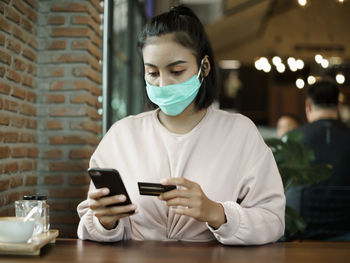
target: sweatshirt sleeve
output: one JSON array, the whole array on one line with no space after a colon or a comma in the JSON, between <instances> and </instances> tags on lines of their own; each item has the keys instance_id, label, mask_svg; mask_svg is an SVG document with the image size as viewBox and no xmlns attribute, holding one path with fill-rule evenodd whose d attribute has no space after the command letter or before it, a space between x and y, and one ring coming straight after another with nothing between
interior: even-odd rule
<instances>
[{"instance_id":1,"label":"sweatshirt sleeve","mask_svg":"<svg viewBox=\"0 0 350 263\"><path fill-rule=\"evenodd\" d=\"M241 193L244 196L240 196L241 201L231 201L221 202L224 208L227 222L217 229L213 229L207 224L208 227L218 241L223 244L230 245L259 245L277 241L284 233L285 221L284 223L285 202L285 198L282 181L278 169L271 151L267 146L265 153L261 156L244 177Z\"/></svg>"}]
</instances>

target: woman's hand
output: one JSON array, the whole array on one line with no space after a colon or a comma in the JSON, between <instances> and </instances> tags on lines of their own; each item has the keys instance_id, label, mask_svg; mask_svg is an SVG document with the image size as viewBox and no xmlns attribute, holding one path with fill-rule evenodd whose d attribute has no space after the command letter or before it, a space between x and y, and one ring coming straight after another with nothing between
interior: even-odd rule
<instances>
[{"instance_id":1,"label":"woman's hand","mask_svg":"<svg viewBox=\"0 0 350 263\"><path fill-rule=\"evenodd\" d=\"M174 206L173 210L176 214L185 215L192 217L199 221L203 222L207 222L210 226L216 229L226 222L226 218L223 206L219 203L215 202L211 200L205 195L200 186L196 183L183 178L169 178L164 181L161 181L162 184L167 185L174 185L186 187L181 189L176 189L168 192L162 193L159 197L159 199L166 201L168 206ZM175 206L182 206L181 208Z\"/></svg>"},{"instance_id":2,"label":"woman's hand","mask_svg":"<svg viewBox=\"0 0 350 263\"><path fill-rule=\"evenodd\" d=\"M132 204L123 206L116 206L106 207L109 205L121 203L127 200L124 195L117 195L109 197L103 197L109 194L109 188L101 188L99 189L90 190L88 194L89 204L89 208L93 211L94 215L98 218L103 227L109 230L114 228L117 226L119 219L130 216L129 212L136 210L136 205Z\"/></svg>"}]
</instances>

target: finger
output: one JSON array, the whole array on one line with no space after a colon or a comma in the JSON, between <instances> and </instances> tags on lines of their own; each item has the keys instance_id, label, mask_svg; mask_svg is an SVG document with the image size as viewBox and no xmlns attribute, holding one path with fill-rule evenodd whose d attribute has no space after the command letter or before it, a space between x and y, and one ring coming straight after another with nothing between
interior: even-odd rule
<instances>
[{"instance_id":1,"label":"finger","mask_svg":"<svg viewBox=\"0 0 350 263\"><path fill-rule=\"evenodd\" d=\"M171 199L167 201L167 205L170 206L180 206L193 207L193 205L191 199L185 198L173 198L175 199Z\"/></svg>"},{"instance_id":2,"label":"finger","mask_svg":"<svg viewBox=\"0 0 350 263\"><path fill-rule=\"evenodd\" d=\"M120 206L116 206L105 208L98 209L94 211L94 215L98 217L107 216L118 216L123 214L127 214L129 212L135 211L137 207L136 206L135 204L131 204L133 205Z\"/></svg>"},{"instance_id":3,"label":"finger","mask_svg":"<svg viewBox=\"0 0 350 263\"><path fill-rule=\"evenodd\" d=\"M163 193L159 195L159 199L167 201L166 200L172 199L178 197L182 197L189 198L193 196L193 192L189 190L185 189L177 189L173 190Z\"/></svg>"},{"instance_id":4,"label":"finger","mask_svg":"<svg viewBox=\"0 0 350 263\"><path fill-rule=\"evenodd\" d=\"M177 178L171 177L173 178L168 178L161 180L161 184L168 185L176 185L183 186L189 189L197 186L197 183L194 182L181 177L175 177Z\"/></svg>"},{"instance_id":5,"label":"finger","mask_svg":"<svg viewBox=\"0 0 350 263\"><path fill-rule=\"evenodd\" d=\"M191 217L196 218L198 217L198 213L196 209L189 208L183 207L185 208L173 208L173 211L175 214L188 216Z\"/></svg>"},{"instance_id":6,"label":"finger","mask_svg":"<svg viewBox=\"0 0 350 263\"><path fill-rule=\"evenodd\" d=\"M98 199L108 194L109 193L109 189L107 188L102 188L98 189L90 190L88 194L88 198L93 199Z\"/></svg>"},{"instance_id":7,"label":"finger","mask_svg":"<svg viewBox=\"0 0 350 263\"><path fill-rule=\"evenodd\" d=\"M116 196L107 197L103 197L99 199L95 200L91 200L89 205L90 209L94 210L97 209L111 205L121 203L125 201L126 199L127 198L123 195L114 195Z\"/></svg>"}]
</instances>

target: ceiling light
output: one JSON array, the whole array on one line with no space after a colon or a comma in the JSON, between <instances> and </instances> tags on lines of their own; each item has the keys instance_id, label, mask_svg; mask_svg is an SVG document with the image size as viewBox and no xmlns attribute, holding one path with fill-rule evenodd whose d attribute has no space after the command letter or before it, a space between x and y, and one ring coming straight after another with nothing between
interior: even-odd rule
<instances>
[{"instance_id":1,"label":"ceiling light","mask_svg":"<svg viewBox=\"0 0 350 263\"><path fill-rule=\"evenodd\" d=\"M304 65L304 64L303 60L299 59L296 60L296 65L297 69L301 69L299 70L303 69Z\"/></svg>"},{"instance_id":2,"label":"ceiling light","mask_svg":"<svg viewBox=\"0 0 350 263\"><path fill-rule=\"evenodd\" d=\"M261 60L260 59L255 61L255 66L257 70L262 70L263 68L263 66Z\"/></svg>"},{"instance_id":3,"label":"ceiling light","mask_svg":"<svg viewBox=\"0 0 350 263\"><path fill-rule=\"evenodd\" d=\"M316 81L316 78L314 76L310 75L307 79L307 81L309 85L313 85Z\"/></svg>"},{"instance_id":4,"label":"ceiling light","mask_svg":"<svg viewBox=\"0 0 350 263\"><path fill-rule=\"evenodd\" d=\"M339 84L343 84L345 82L345 78L343 74L339 73L336 75L336 82Z\"/></svg>"},{"instance_id":5,"label":"ceiling light","mask_svg":"<svg viewBox=\"0 0 350 263\"><path fill-rule=\"evenodd\" d=\"M307 0L298 0L298 4L301 6L305 6L307 4Z\"/></svg>"},{"instance_id":6,"label":"ceiling light","mask_svg":"<svg viewBox=\"0 0 350 263\"><path fill-rule=\"evenodd\" d=\"M318 54L316 56L315 54L315 59L316 63L321 64L321 63L323 59L322 55Z\"/></svg>"},{"instance_id":7,"label":"ceiling light","mask_svg":"<svg viewBox=\"0 0 350 263\"><path fill-rule=\"evenodd\" d=\"M329 65L329 63L327 59L323 59L321 63L321 65L323 68L327 68Z\"/></svg>"},{"instance_id":8,"label":"ceiling light","mask_svg":"<svg viewBox=\"0 0 350 263\"><path fill-rule=\"evenodd\" d=\"M279 73L283 73L285 70L285 65L281 63L282 64L278 64L276 67L276 68Z\"/></svg>"},{"instance_id":9,"label":"ceiling light","mask_svg":"<svg viewBox=\"0 0 350 263\"><path fill-rule=\"evenodd\" d=\"M272 59L273 64L277 67L278 65L282 63L282 61L280 57L276 56L275 55Z\"/></svg>"},{"instance_id":10,"label":"ceiling light","mask_svg":"<svg viewBox=\"0 0 350 263\"><path fill-rule=\"evenodd\" d=\"M297 88L302 89L304 87L305 83L303 79L299 78L296 80L296 84Z\"/></svg>"}]
</instances>

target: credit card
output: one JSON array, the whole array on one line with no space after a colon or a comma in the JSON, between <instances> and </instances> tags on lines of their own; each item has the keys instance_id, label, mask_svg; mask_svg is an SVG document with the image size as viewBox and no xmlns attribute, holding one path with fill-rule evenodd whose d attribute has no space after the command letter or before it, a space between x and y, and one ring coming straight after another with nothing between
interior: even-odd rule
<instances>
[{"instance_id":1,"label":"credit card","mask_svg":"<svg viewBox=\"0 0 350 263\"><path fill-rule=\"evenodd\" d=\"M174 185L164 185L156 183L152 183L138 182L139 191L140 195L145 195L158 196L162 193L176 189L176 186Z\"/></svg>"}]
</instances>

